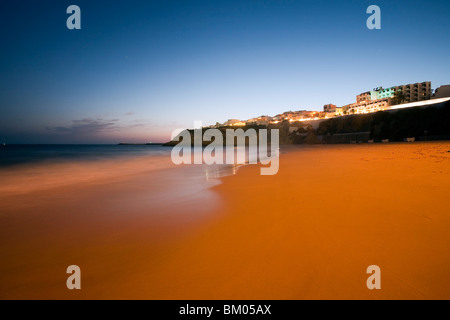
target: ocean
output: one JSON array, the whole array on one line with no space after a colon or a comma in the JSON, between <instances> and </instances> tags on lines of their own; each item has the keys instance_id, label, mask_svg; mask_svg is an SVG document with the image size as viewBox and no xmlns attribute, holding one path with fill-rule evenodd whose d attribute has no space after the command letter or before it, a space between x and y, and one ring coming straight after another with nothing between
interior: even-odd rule
<instances>
[{"instance_id":1,"label":"ocean","mask_svg":"<svg viewBox=\"0 0 450 320\"><path fill-rule=\"evenodd\" d=\"M210 191L211 187L218 185L221 177L235 174L238 166L228 165L174 165L170 157L172 148L159 145L0 145L0 152L0 197L29 194L35 197L40 193L50 194L59 189L76 189L80 186L93 192L100 192L104 185L116 185L119 190L135 203L141 203L151 207L165 207L175 204L188 201L197 201L213 204L216 200L214 193Z\"/></svg>"},{"instance_id":2,"label":"ocean","mask_svg":"<svg viewBox=\"0 0 450 320\"><path fill-rule=\"evenodd\" d=\"M110 159L128 157L151 156L159 156L170 155L171 148L158 145L122 145L100 144L88 144L84 145L64 144L59 145L55 144L29 145L0 145L0 167L12 166L12 165L36 163L47 161L58 162L82 160L95 160Z\"/></svg>"}]
</instances>

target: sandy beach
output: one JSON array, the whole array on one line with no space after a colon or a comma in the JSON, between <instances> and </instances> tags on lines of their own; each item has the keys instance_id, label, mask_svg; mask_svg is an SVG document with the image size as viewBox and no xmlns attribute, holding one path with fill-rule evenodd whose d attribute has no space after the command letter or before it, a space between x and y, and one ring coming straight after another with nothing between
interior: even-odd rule
<instances>
[{"instance_id":1,"label":"sandy beach","mask_svg":"<svg viewBox=\"0 0 450 320\"><path fill-rule=\"evenodd\" d=\"M290 147L281 150L279 174L272 176L261 176L257 164L240 168L237 174L221 178L222 183L181 197L168 198L158 202L150 195L163 188L168 175L177 180L176 168L170 174L164 169L150 172L134 171L116 172L112 163L110 167L102 166L104 173L99 173L96 166L84 166L82 177L94 177L70 181L64 167L47 181L44 174L33 183L23 179L24 171L10 172L1 187L0 204L0 299L450 299L450 213L450 142L427 142L362 145L342 145ZM82 273L82 291L69 291L66 287L66 267L74 264L80 266ZM366 268L377 264L381 269L381 290L368 290ZM140 161L128 164L128 168L140 167ZM208 193L208 199L196 197L197 193Z\"/></svg>"}]
</instances>

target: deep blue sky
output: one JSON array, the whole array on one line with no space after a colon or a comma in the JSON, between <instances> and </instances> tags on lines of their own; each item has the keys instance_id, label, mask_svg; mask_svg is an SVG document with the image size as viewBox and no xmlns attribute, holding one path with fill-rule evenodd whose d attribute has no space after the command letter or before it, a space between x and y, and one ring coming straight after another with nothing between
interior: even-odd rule
<instances>
[{"instance_id":1,"label":"deep blue sky","mask_svg":"<svg viewBox=\"0 0 450 320\"><path fill-rule=\"evenodd\" d=\"M245 119L264 114L273 115L289 110L321 110L324 104L331 103L341 106L355 101L355 95L378 86L390 86L431 80L433 88L450 83L450 1L317 1L236 1L230 0L190 1L106 1L49 1L3 1L0 5L0 139L12 143L104 143L124 141L167 141L173 129L192 127L194 120L201 120L205 125L233 118ZM382 13L382 30L368 30L366 8L372 4L380 5ZM68 30L66 8L73 3L81 7L82 30Z\"/></svg>"}]
</instances>

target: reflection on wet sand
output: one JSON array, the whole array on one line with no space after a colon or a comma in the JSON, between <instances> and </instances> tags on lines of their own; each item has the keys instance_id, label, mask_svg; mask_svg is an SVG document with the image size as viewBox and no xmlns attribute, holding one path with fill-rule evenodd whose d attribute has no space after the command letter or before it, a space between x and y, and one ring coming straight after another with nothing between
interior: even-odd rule
<instances>
[{"instance_id":1,"label":"reflection on wet sand","mask_svg":"<svg viewBox=\"0 0 450 320\"><path fill-rule=\"evenodd\" d=\"M233 165L218 165L204 166L204 170L205 176L208 181L212 179L218 179L222 177L233 175L236 175L238 171L239 167L244 166L242 165L235 164Z\"/></svg>"},{"instance_id":2,"label":"reflection on wet sand","mask_svg":"<svg viewBox=\"0 0 450 320\"><path fill-rule=\"evenodd\" d=\"M222 200L210 188L219 184L218 178L235 173L232 166L220 165L208 167L202 166L185 166L175 167L168 156L155 157L141 157L137 159L125 159L73 162L51 162L3 168L0 189L0 254L2 258L0 273L2 287L0 298L52 297L57 298L69 297L60 288L61 268L74 264L82 266L84 276L96 278L93 282L99 284L98 291L107 290L107 278L112 277L107 270L114 270L119 274L129 275L137 267L142 268L142 258L157 263L158 259L155 255L162 242L173 241L213 220L218 218L217 209ZM138 253L137 248L145 248L143 253Z\"/></svg>"}]
</instances>

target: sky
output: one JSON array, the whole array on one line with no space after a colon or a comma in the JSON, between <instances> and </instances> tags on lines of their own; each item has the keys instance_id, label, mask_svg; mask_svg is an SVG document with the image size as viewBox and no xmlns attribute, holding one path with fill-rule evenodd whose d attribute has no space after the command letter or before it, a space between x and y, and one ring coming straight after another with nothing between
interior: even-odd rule
<instances>
[{"instance_id":1,"label":"sky","mask_svg":"<svg viewBox=\"0 0 450 320\"><path fill-rule=\"evenodd\" d=\"M450 1L382 1L376 0L308 1L198 0L171 1L84 1L80 0L26 1L19 0L0 3L0 142L15 143L81 143L164 142L170 140L172 130L193 127L196 120L208 125L232 119L247 119L262 115L274 115L291 110L322 110L324 104L332 103L340 106L355 102L357 94L381 86L386 87L431 80L433 88L450 83ZM377 4L381 10L381 30L369 30L366 25L368 5ZM78 5L81 10L81 30L69 30L65 24L69 16L66 12L69 5Z\"/></svg>"}]
</instances>

